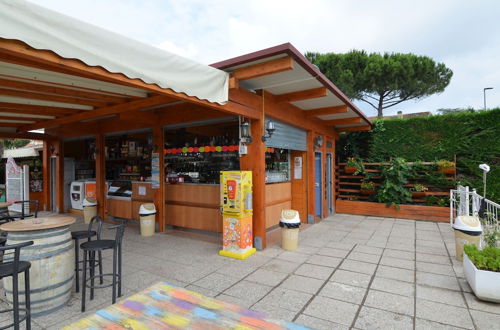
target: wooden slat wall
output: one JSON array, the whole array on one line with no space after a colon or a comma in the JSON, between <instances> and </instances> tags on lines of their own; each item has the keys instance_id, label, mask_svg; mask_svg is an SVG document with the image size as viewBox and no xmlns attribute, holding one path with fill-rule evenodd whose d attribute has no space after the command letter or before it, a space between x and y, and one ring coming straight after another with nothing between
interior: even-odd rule
<instances>
[{"instance_id":1,"label":"wooden slat wall","mask_svg":"<svg viewBox=\"0 0 500 330\"><path fill-rule=\"evenodd\" d=\"M290 209L292 206L292 186L291 182L284 182L282 183L267 184L265 188L266 202L266 207L265 211L266 217L266 228L269 228L278 225L281 215L281 211L284 209Z\"/></svg>"},{"instance_id":2,"label":"wooden slat wall","mask_svg":"<svg viewBox=\"0 0 500 330\"><path fill-rule=\"evenodd\" d=\"M298 211L300 216L301 222L306 223L307 221L307 153L302 151L291 151L291 162L292 170L291 193L292 195L291 208ZM294 163L295 157L302 157L302 179L295 179L295 170Z\"/></svg>"}]
</instances>

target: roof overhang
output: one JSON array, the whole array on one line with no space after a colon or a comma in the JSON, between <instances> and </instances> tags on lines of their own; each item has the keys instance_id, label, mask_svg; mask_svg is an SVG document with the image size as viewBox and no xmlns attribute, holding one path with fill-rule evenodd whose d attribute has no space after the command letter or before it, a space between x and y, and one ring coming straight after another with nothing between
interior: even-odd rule
<instances>
[{"instance_id":1,"label":"roof overhang","mask_svg":"<svg viewBox=\"0 0 500 330\"><path fill-rule=\"evenodd\" d=\"M243 77L238 82L239 86L249 90L264 90L273 95L275 100L289 103L303 111L308 117L320 119L325 125L334 127L339 132L365 130L371 129L371 122L365 114L352 103L317 67L311 64L290 42L277 46L212 64L213 67L232 73L232 78Z\"/></svg>"}]
</instances>

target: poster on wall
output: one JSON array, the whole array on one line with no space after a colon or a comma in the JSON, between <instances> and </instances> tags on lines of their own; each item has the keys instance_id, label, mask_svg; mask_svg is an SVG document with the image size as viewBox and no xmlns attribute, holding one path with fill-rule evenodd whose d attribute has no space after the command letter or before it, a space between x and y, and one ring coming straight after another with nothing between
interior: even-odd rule
<instances>
[{"instance_id":1,"label":"poster on wall","mask_svg":"<svg viewBox=\"0 0 500 330\"><path fill-rule=\"evenodd\" d=\"M152 153L151 164L151 182L152 188L159 188L160 186L159 178L160 170L160 164L159 153Z\"/></svg>"},{"instance_id":2,"label":"poster on wall","mask_svg":"<svg viewBox=\"0 0 500 330\"><path fill-rule=\"evenodd\" d=\"M11 202L15 201L28 200L29 198L29 168L26 164L22 167L18 166L13 158L9 157L6 164L6 201ZM18 212L22 212L22 204L14 204L9 206L9 210ZM28 207L30 205L25 205Z\"/></svg>"},{"instance_id":3,"label":"poster on wall","mask_svg":"<svg viewBox=\"0 0 500 330\"><path fill-rule=\"evenodd\" d=\"M294 179L302 179L302 157L294 157Z\"/></svg>"}]
</instances>

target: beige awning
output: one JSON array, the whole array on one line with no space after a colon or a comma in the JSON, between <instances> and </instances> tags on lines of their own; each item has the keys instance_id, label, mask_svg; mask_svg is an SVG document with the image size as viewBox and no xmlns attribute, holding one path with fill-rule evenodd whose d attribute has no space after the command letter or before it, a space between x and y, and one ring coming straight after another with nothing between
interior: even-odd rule
<instances>
[{"instance_id":1,"label":"beige awning","mask_svg":"<svg viewBox=\"0 0 500 330\"><path fill-rule=\"evenodd\" d=\"M37 157L38 157L39 153L34 146L29 148L8 149L5 149L3 153L2 158L6 159L10 157L15 158Z\"/></svg>"}]
</instances>

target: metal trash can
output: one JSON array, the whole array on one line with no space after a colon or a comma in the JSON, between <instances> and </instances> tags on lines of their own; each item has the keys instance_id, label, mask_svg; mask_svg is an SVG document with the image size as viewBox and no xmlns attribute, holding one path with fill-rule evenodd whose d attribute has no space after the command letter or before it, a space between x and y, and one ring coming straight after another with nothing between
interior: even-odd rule
<instances>
[{"instance_id":1,"label":"metal trash can","mask_svg":"<svg viewBox=\"0 0 500 330\"><path fill-rule=\"evenodd\" d=\"M281 217L279 225L282 229L282 249L290 251L296 250L298 245L298 241L300 222L299 212L295 210L282 210Z\"/></svg>"},{"instance_id":2,"label":"metal trash can","mask_svg":"<svg viewBox=\"0 0 500 330\"><path fill-rule=\"evenodd\" d=\"M155 231L155 218L156 212L155 205L152 203L141 204L139 211L140 221L140 231L142 236L150 236L154 235Z\"/></svg>"},{"instance_id":3,"label":"metal trash can","mask_svg":"<svg viewBox=\"0 0 500 330\"><path fill-rule=\"evenodd\" d=\"M91 197L86 197L82 202L84 218L84 223L86 224L90 223L90 221L97 213L97 201L95 198Z\"/></svg>"},{"instance_id":4,"label":"metal trash can","mask_svg":"<svg viewBox=\"0 0 500 330\"><path fill-rule=\"evenodd\" d=\"M453 227L455 232L456 254L456 258L459 262L463 260L463 249L464 245L469 244L476 245L479 249L480 243L480 236L482 233L482 228L480 220L477 216L458 216L455 220Z\"/></svg>"}]
</instances>

